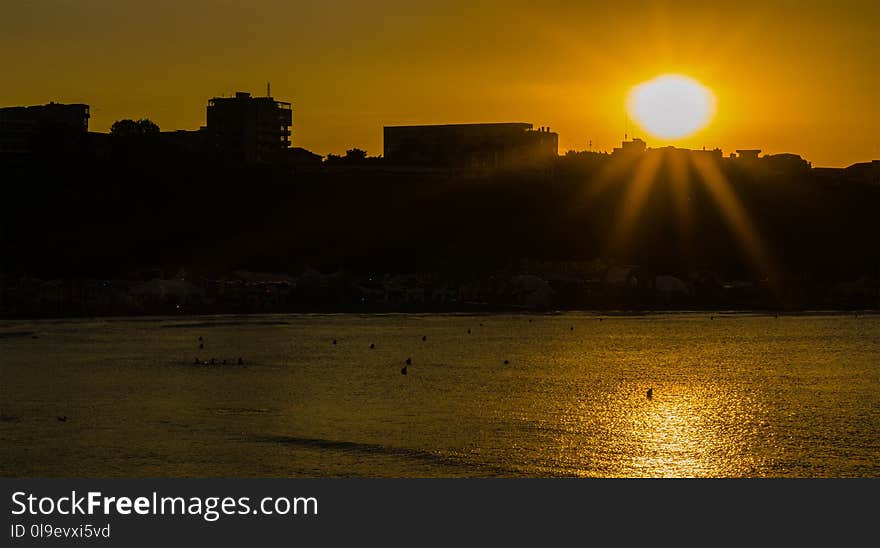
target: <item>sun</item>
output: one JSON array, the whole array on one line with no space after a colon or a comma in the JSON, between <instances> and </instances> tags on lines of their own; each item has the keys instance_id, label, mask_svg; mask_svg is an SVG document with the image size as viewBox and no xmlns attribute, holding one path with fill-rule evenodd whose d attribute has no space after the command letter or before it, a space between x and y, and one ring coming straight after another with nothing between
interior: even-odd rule
<instances>
[{"instance_id":1,"label":"sun","mask_svg":"<svg viewBox=\"0 0 880 548\"><path fill-rule=\"evenodd\" d=\"M693 78L676 74L665 74L644 82L632 88L627 98L627 109L630 117L643 129L655 137L666 139L674 139L686 137L705 127L711 120L715 113L715 97L711 91Z\"/></svg>"}]
</instances>

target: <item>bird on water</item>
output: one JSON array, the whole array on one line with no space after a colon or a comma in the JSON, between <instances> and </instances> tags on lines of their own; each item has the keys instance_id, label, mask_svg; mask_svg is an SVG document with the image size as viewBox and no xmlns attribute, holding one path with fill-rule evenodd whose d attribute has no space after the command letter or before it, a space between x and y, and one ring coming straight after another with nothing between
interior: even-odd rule
<instances>
[{"instance_id":1,"label":"bird on water","mask_svg":"<svg viewBox=\"0 0 880 548\"><path fill-rule=\"evenodd\" d=\"M646 395L647 399L652 399L653 395L653 389L652 387L647 390Z\"/></svg>"}]
</instances>

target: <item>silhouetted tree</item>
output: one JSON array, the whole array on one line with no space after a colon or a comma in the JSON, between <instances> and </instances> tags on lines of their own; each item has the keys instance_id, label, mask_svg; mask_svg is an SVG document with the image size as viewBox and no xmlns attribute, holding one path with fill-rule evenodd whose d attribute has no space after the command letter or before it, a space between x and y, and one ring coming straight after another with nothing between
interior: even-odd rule
<instances>
[{"instance_id":1,"label":"silhouetted tree","mask_svg":"<svg viewBox=\"0 0 880 548\"><path fill-rule=\"evenodd\" d=\"M152 136L159 135L160 130L159 126L150 120L145 118L137 120L126 119L118 120L112 124L110 131L111 135L117 137Z\"/></svg>"},{"instance_id":2,"label":"silhouetted tree","mask_svg":"<svg viewBox=\"0 0 880 548\"><path fill-rule=\"evenodd\" d=\"M366 157L366 151L358 148L354 148L346 151L345 159L349 161L363 161Z\"/></svg>"},{"instance_id":3,"label":"silhouetted tree","mask_svg":"<svg viewBox=\"0 0 880 548\"><path fill-rule=\"evenodd\" d=\"M347 150L344 156L329 154L326 158L326 163L332 165L360 165L376 159L374 158L368 158L366 151L358 148L353 148Z\"/></svg>"},{"instance_id":4,"label":"silhouetted tree","mask_svg":"<svg viewBox=\"0 0 880 548\"><path fill-rule=\"evenodd\" d=\"M114 122L111 127L110 132L112 147L112 157L116 162L129 163L135 162L142 163L146 161L154 163L162 157L159 126L150 120L145 118L137 120L124 119Z\"/></svg>"}]
</instances>

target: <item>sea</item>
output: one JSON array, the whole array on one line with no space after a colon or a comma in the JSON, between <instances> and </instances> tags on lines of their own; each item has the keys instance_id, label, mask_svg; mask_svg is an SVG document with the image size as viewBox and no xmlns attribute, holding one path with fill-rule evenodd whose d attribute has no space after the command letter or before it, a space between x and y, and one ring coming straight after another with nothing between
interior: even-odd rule
<instances>
[{"instance_id":1,"label":"sea","mask_svg":"<svg viewBox=\"0 0 880 548\"><path fill-rule=\"evenodd\" d=\"M716 312L639 314L587 313L457 315L453 314L316 314L76 319L0 322L0 477L880 477L880 315L851 313L784 315Z\"/></svg>"}]
</instances>

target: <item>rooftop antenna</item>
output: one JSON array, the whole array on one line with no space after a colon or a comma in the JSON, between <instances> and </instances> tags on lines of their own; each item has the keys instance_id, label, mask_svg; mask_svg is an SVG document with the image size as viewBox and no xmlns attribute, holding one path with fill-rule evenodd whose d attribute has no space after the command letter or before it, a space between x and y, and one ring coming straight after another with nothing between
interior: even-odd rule
<instances>
[{"instance_id":1,"label":"rooftop antenna","mask_svg":"<svg viewBox=\"0 0 880 548\"><path fill-rule=\"evenodd\" d=\"M267 97L271 97L270 86L270 82L267 82Z\"/></svg>"}]
</instances>

